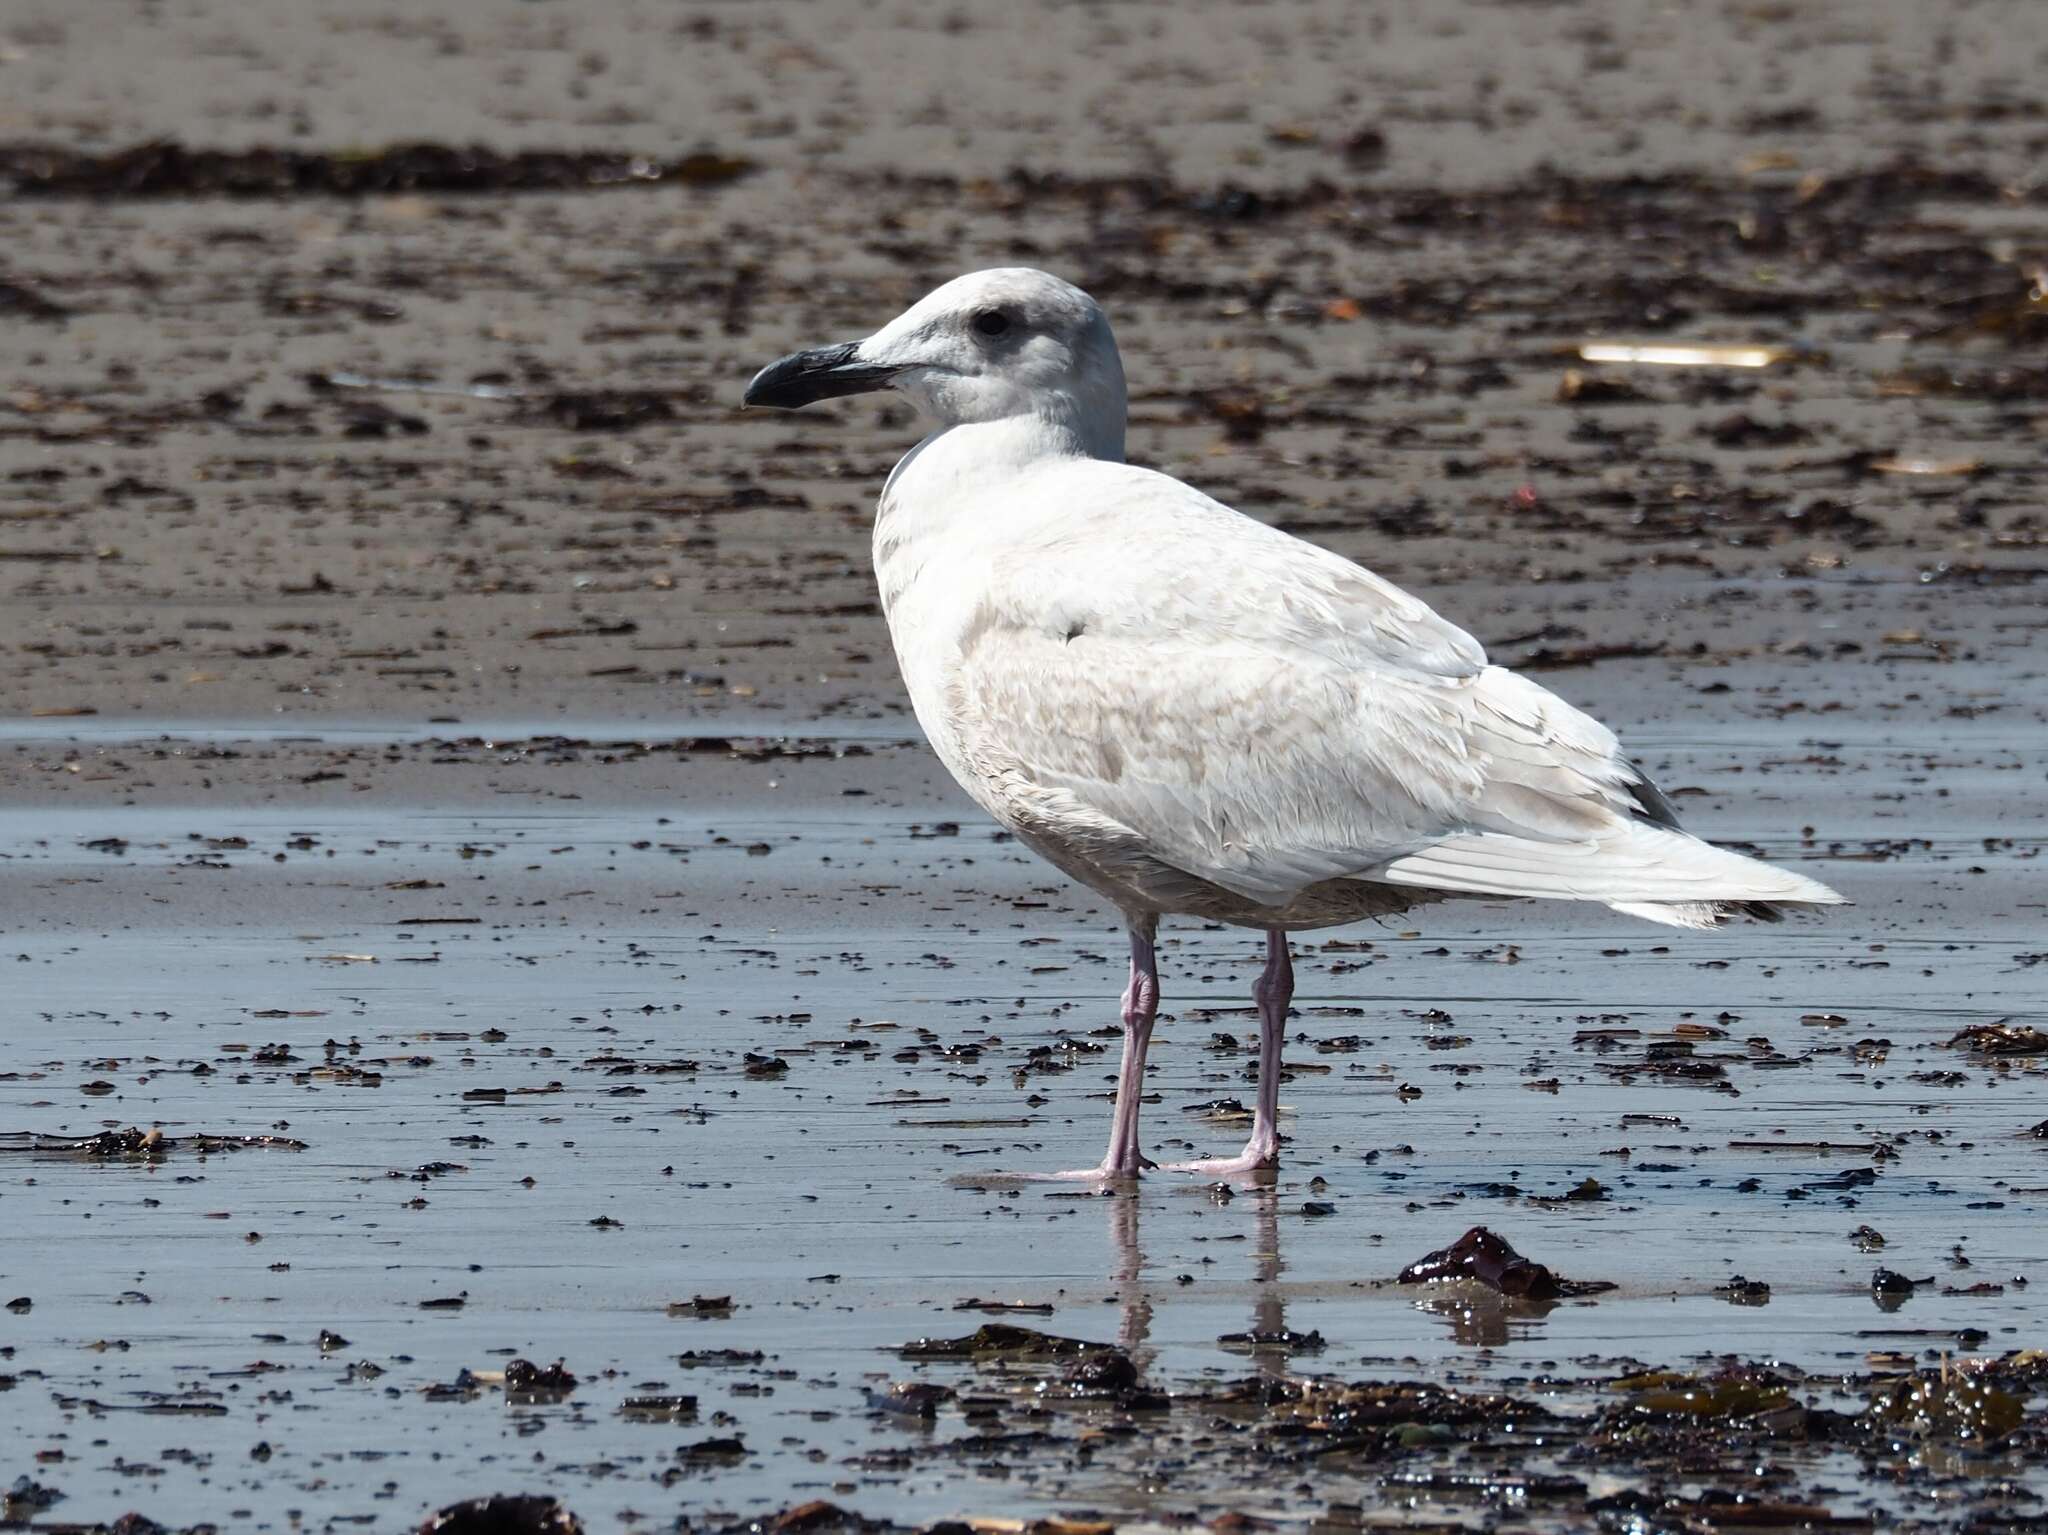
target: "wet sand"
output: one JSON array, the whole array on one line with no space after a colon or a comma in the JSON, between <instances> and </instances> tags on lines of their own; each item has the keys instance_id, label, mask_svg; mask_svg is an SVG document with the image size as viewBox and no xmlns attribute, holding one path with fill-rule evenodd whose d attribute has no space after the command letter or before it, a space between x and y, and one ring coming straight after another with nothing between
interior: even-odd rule
<instances>
[{"instance_id":1,"label":"wet sand","mask_svg":"<svg viewBox=\"0 0 2048 1535\"><path fill-rule=\"evenodd\" d=\"M172 1523L305 1507L387 1523L482 1490L547 1489L589 1519L751 1516L815 1496L905 1523L964 1513L1195 1513L1265 1507L1282 1442L1254 1425L1202 1447L1211 1415L1186 1395L1290 1372L1514 1392L1583 1427L1641 1367L1708 1368L1722 1355L1773 1361L1803 1400L1856 1411L1867 1393L1834 1377L2031 1344L2048 1174L2036 1139L2041 1058L1995 1059L1949 1044L1962 1029L2039 1011L2031 840L1983 845L2003 752L1948 757L1950 797L1908 788L1928 756L1857 742L1868 791L1843 804L1840 769L1800 760L1774 769L1767 798L1726 795L1724 830L1846 885L1861 903L1841 920L1678 940L1607 916L1483 904L1453 909L1420 934L1369 928L1304 945L1280 1182L1227 1200L1171 1178L1107 1200L981 1181L995 1170L1075 1164L1098 1150L1117 1039L1105 1024L1120 965L1109 921L926 784L919 747L871 743L862 755L377 746L378 768L452 786L432 801L379 790L256 808L194 802L47 810L5 848L21 992L6 1124L81 1139L109 1126L293 1137L307 1150L38 1157L1 1142L13 1229L5 1288L35 1304L10 1318L5 1412L80 1517L137 1505ZM1255 956L1241 934L1180 928L1171 935L1169 1018L1146 1112L1154 1150L1224 1150L1244 1129L1197 1107L1248 1094L1245 999ZM1146 1383L1184 1398L1167 1412L1052 1411L984 1366L899 1361L903 1342L974 1331L970 1298L1051 1308L1009 1320L1126 1349ZM1404 1503L1390 1471L1509 1482L1538 1473L1664 1489L1611 1453L1580 1464L1554 1426L1541 1453L1490 1440L1316 1461L1309 1506ZM1568 1275L1621 1288L1554 1308L1391 1286L1400 1266L1482 1222ZM566 1361L580 1383L565 1402L529 1405L452 1383L516 1357ZM1769 1446L1780 1498L1854 1479L1855 1452L1799 1439ZM367 749L187 738L281 782ZM1725 782L1759 750L1749 733L1665 747L1680 784ZM961 1391L929 1424L870 1411L865 1392L915 1378ZM1286 1329L1322 1335L1317 1353L1247 1357L1218 1338ZM1911 1494L1868 1488L1825 1500L1843 1518L1912 1506ZM693 1395L693 1421L620 1416L628 1398ZM1970 1490L2032 1477L2010 1450L1974 1459ZM1921 806L1908 849L1875 804L1888 787ZM1877 1266L1932 1282L1901 1305L1870 1290ZM1826 825L1830 851L1764 829L1775 816ZM1771 1286L1760 1308L1714 1293L1738 1274ZM678 1359L721 1348L765 1356L722 1367ZM1422 1502L1449 1518L1465 1501L1449 1481ZM687 1446L724 1438L745 1453L677 1459ZM1552 1493L1545 1506L1575 1518L1590 1495ZM701 1296L733 1298L705 1317L670 1310ZM1551 1203L1593 1177L1606 1198ZM1715 1485L1753 1486L1736 1461Z\"/></svg>"},{"instance_id":2,"label":"wet sand","mask_svg":"<svg viewBox=\"0 0 2048 1535\"><path fill-rule=\"evenodd\" d=\"M343 166L398 136L519 151L745 159L745 173L574 191L87 195L18 184L0 203L0 647L0 954L15 981L0 1067L0 1302L0 1477L5 1519L395 1529L484 1492L551 1492L594 1528L722 1528L816 1500L894 1525L976 1516L1560 1528L2022 1528L2042 1510L2040 1394L1993 1443L1863 1413L1891 1379L2041 1346L2048 1055L1987 1053L1969 1029L2043 1027L2043 434L2041 113L2023 84L2048 35L2032 8L1976 3L1937 25L1925 7L1764 8L1651 24L1577 7L1464 5L1358 25L1339 7L979 15L930 31L868 11L485 8L429 23L282 7L238 31L225 9L93 35L52 4L8 21L0 140L106 153L153 135L231 151L278 145ZM792 345L859 333L953 270L1020 259L1064 271L1110 304L1134 384L1132 454L1383 570L1618 729L1700 830L1825 878L1857 903L1824 919L1690 936L1570 908L1470 902L1304 942L1277 1184L1224 1197L1170 1178L1100 1199L989 1176L1093 1160L1107 1124L1122 958L1113 914L993 833L917 740L865 570L866 508L913 426L886 401L766 418L733 408L752 367ZM1256 947L1244 934L1180 923L1162 946L1167 1015L1144 1116L1154 1152L1233 1148ZM1550 1304L1393 1284L1399 1269L1478 1224L1601 1295ZM1136 1383L1069 1402L1068 1360L902 1358L901 1345L999 1321L1123 1350ZM1588 362L1596 340L1778 348L1764 369ZM1749 1371L1692 1430L1644 1369L1711 1375L1730 1359ZM1456 1399L1300 1399L1304 1378L1445 1387ZM1075 70L1000 68L1027 34L1082 45ZM506 1394L512 1359L567 1364L572 1392ZM896 58L975 92L889 92L875 66ZM876 1400L903 1381L935 1384L929 1419ZM168 1144L57 1148L132 1126ZM2022 1398L2041 1367L2008 1361L1998 1389ZM304 1143L208 1151L198 1133Z\"/></svg>"}]
</instances>

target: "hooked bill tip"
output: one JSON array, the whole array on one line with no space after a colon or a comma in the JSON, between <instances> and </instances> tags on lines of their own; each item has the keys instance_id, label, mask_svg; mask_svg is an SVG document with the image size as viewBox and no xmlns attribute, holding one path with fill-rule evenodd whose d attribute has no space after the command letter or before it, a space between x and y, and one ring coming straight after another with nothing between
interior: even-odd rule
<instances>
[{"instance_id":1,"label":"hooked bill tip","mask_svg":"<svg viewBox=\"0 0 2048 1535\"><path fill-rule=\"evenodd\" d=\"M818 401L886 388L898 369L861 361L857 342L793 352L762 369L747 386L743 396L744 406L794 409Z\"/></svg>"}]
</instances>

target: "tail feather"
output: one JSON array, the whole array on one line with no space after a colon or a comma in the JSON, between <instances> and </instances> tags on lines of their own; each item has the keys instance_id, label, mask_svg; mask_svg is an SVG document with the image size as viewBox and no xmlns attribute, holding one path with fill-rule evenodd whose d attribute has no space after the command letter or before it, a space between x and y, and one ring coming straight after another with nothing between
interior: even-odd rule
<instances>
[{"instance_id":1,"label":"tail feather","mask_svg":"<svg viewBox=\"0 0 2048 1535\"><path fill-rule=\"evenodd\" d=\"M1386 864L1373 875L1390 883L1463 893L1598 901L1629 915L1680 927L1712 927L1736 913L1777 921L1777 905L1842 905L1840 894L1808 877L1708 844L1672 827L1639 821L1618 824L1612 834L1585 841L1543 841L1484 831L1455 836Z\"/></svg>"},{"instance_id":2,"label":"tail feather","mask_svg":"<svg viewBox=\"0 0 2048 1535\"><path fill-rule=\"evenodd\" d=\"M1743 916L1769 923L1781 923L1785 918L1779 908L1766 902L1740 901L1727 903L1709 902L1658 903L1654 902L1609 902L1610 910L1671 926L1700 929L1712 929L1723 925L1733 916Z\"/></svg>"}]
</instances>

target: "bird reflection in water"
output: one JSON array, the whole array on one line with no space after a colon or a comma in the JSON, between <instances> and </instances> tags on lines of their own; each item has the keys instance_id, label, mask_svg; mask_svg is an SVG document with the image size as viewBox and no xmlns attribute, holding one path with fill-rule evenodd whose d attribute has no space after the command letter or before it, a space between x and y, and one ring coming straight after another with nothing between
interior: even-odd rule
<instances>
[{"instance_id":1,"label":"bird reflection in water","mask_svg":"<svg viewBox=\"0 0 2048 1535\"><path fill-rule=\"evenodd\" d=\"M1144 1259L1139 1247L1139 1214L1141 1201L1135 1188L1128 1188L1108 1195L1114 1264L1111 1276L1120 1313L1118 1345L1130 1357L1143 1377L1150 1362L1148 1343L1153 1311L1150 1292L1143 1279Z\"/></svg>"},{"instance_id":2,"label":"bird reflection in water","mask_svg":"<svg viewBox=\"0 0 2048 1535\"><path fill-rule=\"evenodd\" d=\"M1244 1348L1260 1376L1280 1380L1291 1372L1283 1279L1286 1267L1280 1248L1279 1193L1269 1177L1248 1188L1219 1185L1211 1197L1225 1204L1249 1204L1252 1223L1252 1303ZM1107 1196L1113 1263L1111 1279L1120 1313L1118 1344L1144 1375L1154 1358L1149 1341L1155 1306L1152 1290L1145 1277L1145 1258L1140 1245L1140 1214L1143 1200L1137 1190L1129 1189Z\"/></svg>"},{"instance_id":3,"label":"bird reflection in water","mask_svg":"<svg viewBox=\"0 0 2048 1535\"><path fill-rule=\"evenodd\" d=\"M1280 1281L1285 1268L1280 1249L1277 1189L1268 1182L1239 1197L1251 1201L1254 1220L1254 1250L1253 1281L1255 1288L1250 1332L1253 1339L1279 1340L1287 1335L1283 1288ZM1289 1352L1285 1346L1270 1342L1262 1346L1255 1344L1252 1357L1259 1374L1277 1379L1288 1374Z\"/></svg>"}]
</instances>

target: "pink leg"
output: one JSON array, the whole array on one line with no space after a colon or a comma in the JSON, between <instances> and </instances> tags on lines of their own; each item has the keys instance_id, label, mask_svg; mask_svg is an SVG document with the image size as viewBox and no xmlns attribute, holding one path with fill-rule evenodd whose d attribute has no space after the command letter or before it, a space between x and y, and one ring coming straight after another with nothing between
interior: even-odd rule
<instances>
[{"instance_id":1,"label":"pink leg","mask_svg":"<svg viewBox=\"0 0 2048 1535\"><path fill-rule=\"evenodd\" d=\"M1152 934L1132 929L1130 975L1122 1001L1122 1018L1125 1030L1124 1052L1108 1147L1099 1174L1110 1177L1135 1177L1142 1168L1153 1166L1139 1150L1138 1127L1146 1057L1159 1003L1159 985Z\"/></svg>"},{"instance_id":2,"label":"pink leg","mask_svg":"<svg viewBox=\"0 0 2048 1535\"><path fill-rule=\"evenodd\" d=\"M1124 1048L1109 1141L1103 1162L1095 1168L1047 1174L1006 1174L999 1177L1030 1181L1103 1181L1134 1178L1154 1164L1139 1151L1138 1124L1146 1058L1160 997L1154 942L1157 920L1149 917L1130 925L1130 977L1123 999Z\"/></svg>"},{"instance_id":3,"label":"pink leg","mask_svg":"<svg viewBox=\"0 0 2048 1535\"><path fill-rule=\"evenodd\" d=\"M1231 1176L1272 1169L1278 1166L1280 1139L1277 1129L1278 1100L1282 1042L1294 987L1289 941L1283 929L1269 929L1267 936L1267 964L1254 990L1260 1013L1260 1055L1258 1087L1252 1135L1237 1157L1194 1161L1172 1165L1171 1170L1215 1176Z\"/></svg>"}]
</instances>

